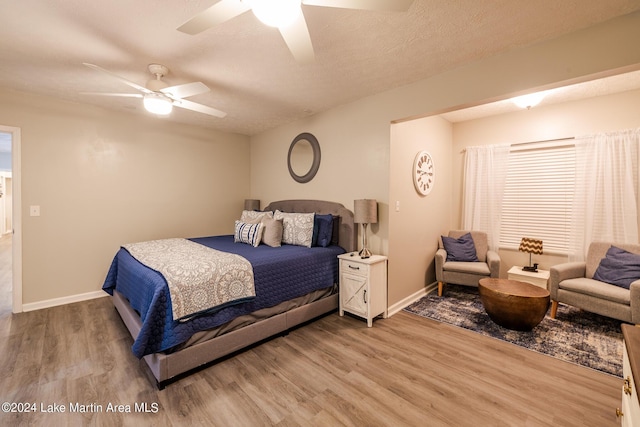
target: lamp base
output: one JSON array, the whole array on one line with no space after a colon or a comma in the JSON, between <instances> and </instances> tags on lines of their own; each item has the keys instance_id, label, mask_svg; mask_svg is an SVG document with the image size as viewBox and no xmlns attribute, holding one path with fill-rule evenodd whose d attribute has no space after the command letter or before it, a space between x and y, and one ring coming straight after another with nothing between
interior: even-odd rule
<instances>
[{"instance_id":1,"label":"lamp base","mask_svg":"<svg viewBox=\"0 0 640 427\"><path fill-rule=\"evenodd\" d=\"M363 259L370 258L372 254L367 248L363 248L359 253L360 257Z\"/></svg>"},{"instance_id":2,"label":"lamp base","mask_svg":"<svg viewBox=\"0 0 640 427\"><path fill-rule=\"evenodd\" d=\"M525 266L521 269L524 271L533 272L538 272L538 264L536 263L534 263L533 266Z\"/></svg>"}]
</instances>

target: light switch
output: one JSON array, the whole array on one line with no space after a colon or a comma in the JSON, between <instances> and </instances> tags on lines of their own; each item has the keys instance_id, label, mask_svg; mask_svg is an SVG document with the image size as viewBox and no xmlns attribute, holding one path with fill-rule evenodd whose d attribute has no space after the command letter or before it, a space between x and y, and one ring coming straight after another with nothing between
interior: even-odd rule
<instances>
[{"instance_id":1,"label":"light switch","mask_svg":"<svg viewBox=\"0 0 640 427\"><path fill-rule=\"evenodd\" d=\"M400 211L400 201L396 201L395 207L395 211L398 212Z\"/></svg>"},{"instance_id":2,"label":"light switch","mask_svg":"<svg viewBox=\"0 0 640 427\"><path fill-rule=\"evenodd\" d=\"M40 206L38 205L31 205L30 208L30 216L40 216Z\"/></svg>"}]
</instances>

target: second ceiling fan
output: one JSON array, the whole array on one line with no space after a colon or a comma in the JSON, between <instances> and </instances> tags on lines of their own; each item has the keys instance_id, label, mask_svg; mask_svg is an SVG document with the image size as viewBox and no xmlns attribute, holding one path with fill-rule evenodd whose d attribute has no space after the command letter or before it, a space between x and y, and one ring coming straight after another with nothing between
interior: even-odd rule
<instances>
[{"instance_id":1,"label":"second ceiling fan","mask_svg":"<svg viewBox=\"0 0 640 427\"><path fill-rule=\"evenodd\" d=\"M406 11L414 0L221 0L197 15L178 28L182 32L193 35L233 18L251 9L258 19L267 25L278 28L282 36L294 57L301 64L313 62L315 58L312 42L302 10L302 5L365 10L390 11Z\"/></svg>"}]
</instances>

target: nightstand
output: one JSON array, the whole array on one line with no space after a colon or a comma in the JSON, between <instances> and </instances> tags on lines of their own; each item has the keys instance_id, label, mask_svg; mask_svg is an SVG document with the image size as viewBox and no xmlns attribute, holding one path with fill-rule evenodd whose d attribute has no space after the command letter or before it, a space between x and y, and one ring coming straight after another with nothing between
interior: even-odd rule
<instances>
[{"instance_id":1,"label":"nightstand","mask_svg":"<svg viewBox=\"0 0 640 427\"><path fill-rule=\"evenodd\" d=\"M550 276L550 271L540 269L536 272L523 271L521 266L513 266L508 272L508 280L515 280L530 283L537 286L547 289L548 287L548 280Z\"/></svg>"},{"instance_id":2,"label":"nightstand","mask_svg":"<svg viewBox=\"0 0 640 427\"><path fill-rule=\"evenodd\" d=\"M373 318L381 314L386 318L387 314L387 256L373 255L369 258L363 259L355 252L338 255L339 261L339 278L340 284L339 315L343 316L345 311L367 319L367 327L372 327Z\"/></svg>"}]
</instances>

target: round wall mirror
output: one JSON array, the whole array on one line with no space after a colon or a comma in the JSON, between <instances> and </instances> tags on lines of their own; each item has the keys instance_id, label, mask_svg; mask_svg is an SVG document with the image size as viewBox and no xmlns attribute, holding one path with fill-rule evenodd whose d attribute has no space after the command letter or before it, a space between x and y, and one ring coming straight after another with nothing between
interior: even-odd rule
<instances>
[{"instance_id":1,"label":"round wall mirror","mask_svg":"<svg viewBox=\"0 0 640 427\"><path fill-rule=\"evenodd\" d=\"M319 168L321 156L320 147L317 139L311 133L302 133L295 137L290 146L287 159L289 172L293 179L298 182L303 183L309 182L316 174Z\"/></svg>"}]
</instances>

